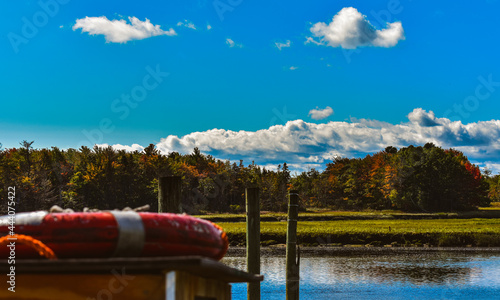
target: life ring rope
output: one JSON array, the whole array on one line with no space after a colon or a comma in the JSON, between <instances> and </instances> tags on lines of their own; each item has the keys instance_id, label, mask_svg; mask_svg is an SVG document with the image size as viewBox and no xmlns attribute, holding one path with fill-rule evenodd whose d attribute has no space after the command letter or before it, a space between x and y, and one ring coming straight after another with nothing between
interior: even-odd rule
<instances>
[{"instance_id":1,"label":"life ring rope","mask_svg":"<svg viewBox=\"0 0 500 300\"><path fill-rule=\"evenodd\" d=\"M8 235L0 238L0 245L5 245L11 243L14 238L16 241L31 247L32 248L37 251L39 255L49 259L54 260L58 258L53 251L47 246L40 241L31 237L32 236L17 234L14 235Z\"/></svg>"}]
</instances>

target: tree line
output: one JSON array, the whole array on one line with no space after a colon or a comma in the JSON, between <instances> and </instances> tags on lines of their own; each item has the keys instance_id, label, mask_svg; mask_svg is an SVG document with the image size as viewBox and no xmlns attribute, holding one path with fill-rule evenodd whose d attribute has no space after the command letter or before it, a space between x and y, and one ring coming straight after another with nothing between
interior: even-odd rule
<instances>
[{"instance_id":1,"label":"tree line","mask_svg":"<svg viewBox=\"0 0 500 300\"><path fill-rule=\"evenodd\" d=\"M161 154L152 143L142 151L128 152L107 147L99 147L62 150L56 147L49 149L34 149L31 142L23 141L20 147L0 150L0 199L6 204L8 187L16 187L16 212L48 209L53 205L80 210L84 208L110 209L150 205L153 212L157 210L158 177L170 175L182 176L182 205L185 212L192 214L215 212L244 212L246 187L260 187L261 210L276 211L287 211L287 194L290 189L299 191L302 208L317 207L348 210L380 209L400 209L404 211L461 211L475 209L500 199L500 175L484 174L459 151L452 149L443 149L430 143L423 146L411 146L399 149L391 147L363 158L347 158L335 157L322 172L314 169L292 176L287 164L280 165L274 170L269 170L253 163L245 166L242 161L237 162L224 161L202 153L196 147L191 154L170 153L166 155ZM5 214L8 205L1 205L0 213Z\"/></svg>"}]
</instances>

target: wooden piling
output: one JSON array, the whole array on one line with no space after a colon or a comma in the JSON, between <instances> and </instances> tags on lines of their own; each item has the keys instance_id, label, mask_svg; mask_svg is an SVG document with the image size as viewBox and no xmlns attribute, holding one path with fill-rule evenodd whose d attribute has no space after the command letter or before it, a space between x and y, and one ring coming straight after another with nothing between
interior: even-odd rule
<instances>
[{"instance_id":1,"label":"wooden piling","mask_svg":"<svg viewBox=\"0 0 500 300\"><path fill-rule=\"evenodd\" d=\"M181 184L182 184L180 176L165 176L159 178L158 185L158 213L164 212L175 213L182 213L181 198Z\"/></svg>"},{"instance_id":2,"label":"wooden piling","mask_svg":"<svg viewBox=\"0 0 500 300\"><path fill-rule=\"evenodd\" d=\"M297 245L297 230L298 208L298 204L299 200L298 191L292 190L289 194L288 216L287 227L286 262L286 300L299 300L299 281L300 259L300 250Z\"/></svg>"},{"instance_id":3,"label":"wooden piling","mask_svg":"<svg viewBox=\"0 0 500 300\"><path fill-rule=\"evenodd\" d=\"M247 214L246 221L247 230L246 233L247 267L248 273L255 274L260 274L260 205L259 188L246 188L245 192L246 198L246 210ZM256 300L260 300L260 282L248 282L247 299Z\"/></svg>"}]
</instances>

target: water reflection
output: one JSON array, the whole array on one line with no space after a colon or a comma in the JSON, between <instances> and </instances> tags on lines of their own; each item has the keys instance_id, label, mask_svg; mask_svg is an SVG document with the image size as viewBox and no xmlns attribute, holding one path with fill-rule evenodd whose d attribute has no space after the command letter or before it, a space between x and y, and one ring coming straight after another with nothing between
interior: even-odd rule
<instances>
[{"instance_id":1,"label":"water reflection","mask_svg":"<svg viewBox=\"0 0 500 300\"><path fill-rule=\"evenodd\" d=\"M476 299L500 299L500 257L489 254L465 254L440 253L420 255L415 254L395 255L324 257L306 257L301 260L301 299L340 299L344 298L357 299L371 298L404 299L464 299L472 297ZM262 259L261 271L265 276L265 281L262 286L263 299L283 299L285 291L285 257L267 257ZM242 270L246 270L245 259L240 257L223 258L224 263ZM246 285L233 285L233 299L246 299Z\"/></svg>"}]
</instances>

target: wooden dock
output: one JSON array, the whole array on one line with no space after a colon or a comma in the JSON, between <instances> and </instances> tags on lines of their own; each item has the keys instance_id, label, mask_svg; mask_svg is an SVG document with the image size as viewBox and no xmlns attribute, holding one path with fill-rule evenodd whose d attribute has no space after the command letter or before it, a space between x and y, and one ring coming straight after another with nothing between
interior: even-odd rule
<instances>
[{"instance_id":1,"label":"wooden dock","mask_svg":"<svg viewBox=\"0 0 500 300\"><path fill-rule=\"evenodd\" d=\"M261 282L264 276L251 274L227 266L217 261L207 258L190 256L185 257L125 258L93 259L30 260L16 260L16 293L10 292L5 288L0 290L0 299L49 300L63 299L68 300L102 300L106 299L139 300L231 300L231 283L242 282ZM2 270L8 270L9 266L6 261L0 264Z\"/></svg>"}]
</instances>

